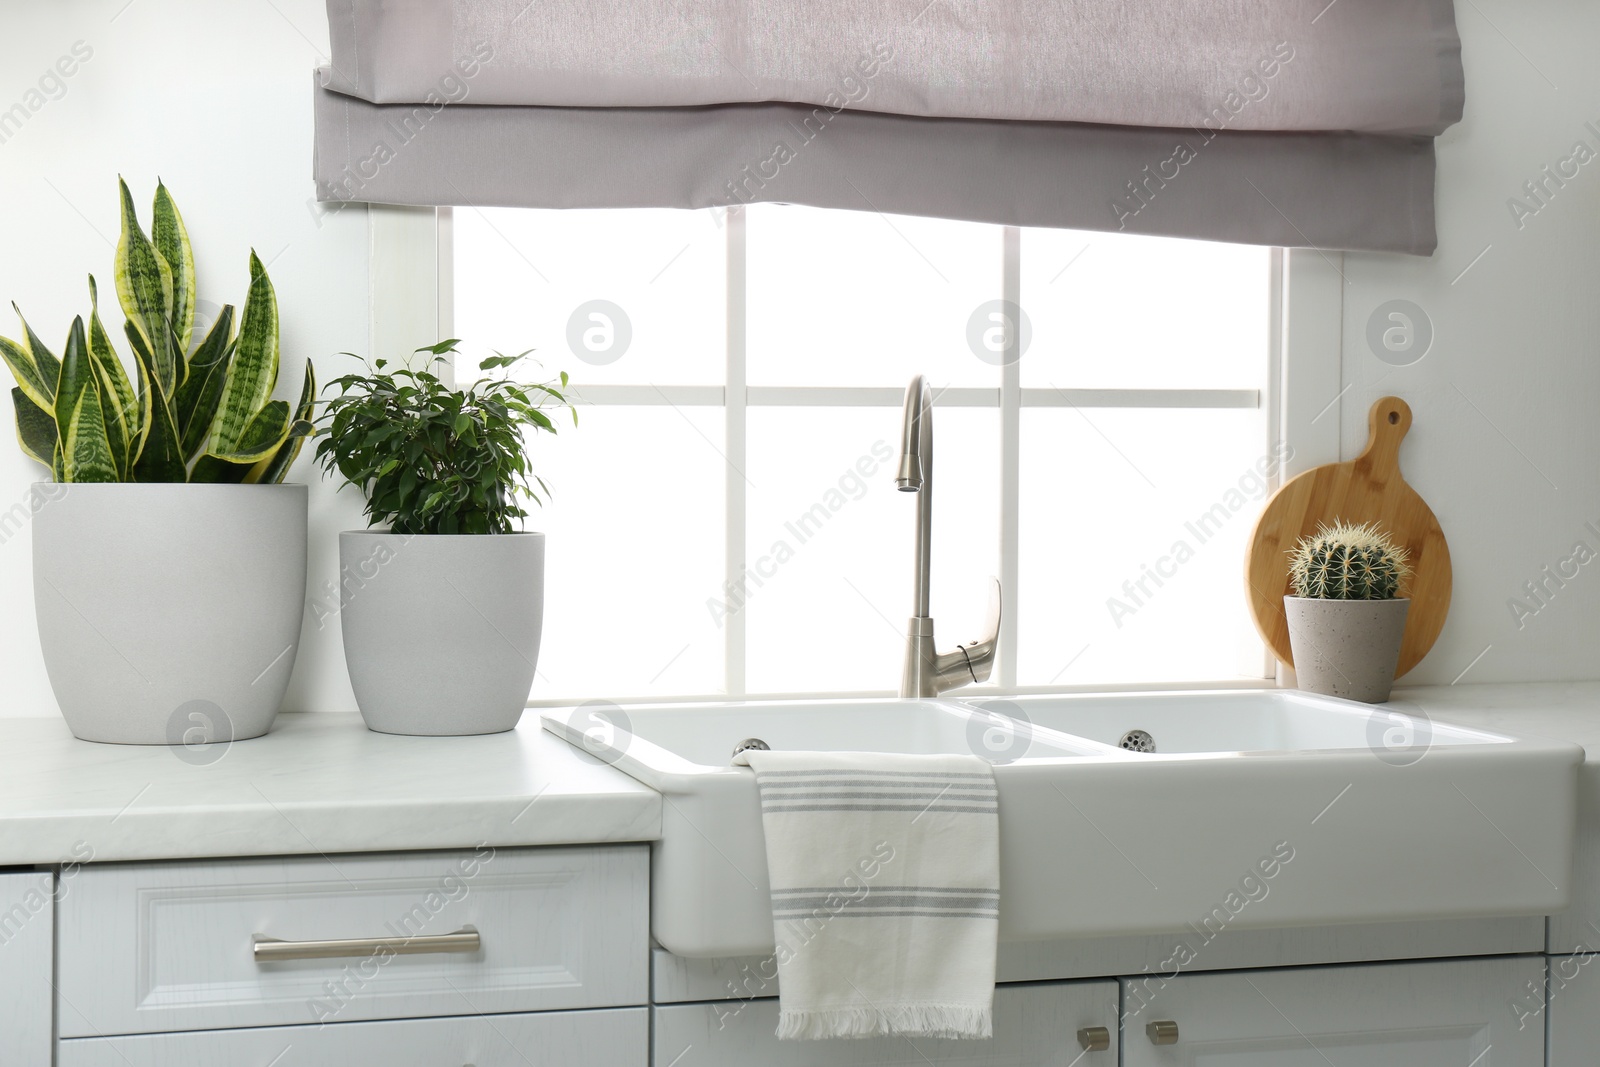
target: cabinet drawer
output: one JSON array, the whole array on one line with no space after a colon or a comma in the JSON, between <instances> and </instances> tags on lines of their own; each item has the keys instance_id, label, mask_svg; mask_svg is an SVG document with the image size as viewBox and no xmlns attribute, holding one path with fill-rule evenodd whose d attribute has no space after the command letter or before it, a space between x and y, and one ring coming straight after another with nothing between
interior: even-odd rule
<instances>
[{"instance_id":1,"label":"cabinet drawer","mask_svg":"<svg viewBox=\"0 0 1600 1067\"><path fill-rule=\"evenodd\" d=\"M647 999L647 846L496 850L111 866L85 869L61 905L58 949L59 1031L64 1038L253 1026L340 1023L359 1020L641 1005ZM257 959L258 936L284 942L355 941L321 949L341 956ZM311 955L311 945L276 946L294 956ZM440 936L465 931L468 935L446 944Z\"/></svg>"},{"instance_id":2,"label":"cabinet drawer","mask_svg":"<svg viewBox=\"0 0 1600 1067\"><path fill-rule=\"evenodd\" d=\"M388 1067L525 1067L529 1064L595 1067L647 1067L648 1025L647 1008L594 1011L355 1023L325 1026L285 1027L65 1040L60 1043L58 1067L343 1067L378 1064Z\"/></svg>"},{"instance_id":3,"label":"cabinet drawer","mask_svg":"<svg viewBox=\"0 0 1600 1067\"><path fill-rule=\"evenodd\" d=\"M1169 976L1159 973L1123 981L1123 1067L1371 1067L1519 1067L1544 1067L1545 1048L1542 1020L1523 1025L1517 1014L1517 1003L1543 987L1544 960L1535 956L1472 960Z\"/></svg>"},{"instance_id":4,"label":"cabinet drawer","mask_svg":"<svg viewBox=\"0 0 1600 1067\"><path fill-rule=\"evenodd\" d=\"M1113 1067L1119 1062L1117 984L1111 980L1000 987L995 993L993 1038L985 1041L883 1038L780 1042L775 1035L779 1013L777 999L669 1005L654 1009L653 1063L678 1067L816 1067L925 1067L933 1063L947 1067ZM1106 1027L1109 1048L1086 1052L1078 1042L1077 1030L1088 1027Z\"/></svg>"}]
</instances>

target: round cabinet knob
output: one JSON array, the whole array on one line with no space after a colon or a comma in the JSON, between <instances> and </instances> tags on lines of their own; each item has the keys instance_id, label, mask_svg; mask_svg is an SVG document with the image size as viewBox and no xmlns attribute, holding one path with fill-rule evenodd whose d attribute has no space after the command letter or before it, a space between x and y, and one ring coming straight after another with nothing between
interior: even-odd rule
<instances>
[{"instance_id":1,"label":"round cabinet knob","mask_svg":"<svg viewBox=\"0 0 1600 1067\"><path fill-rule=\"evenodd\" d=\"M1077 1032L1077 1037L1084 1051L1102 1051L1110 1048L1110 1032L1108 1028L1103 1026L1080 1028Z\"/></svg>"},{"instance_id":2,"label":"round cabinet knob","mask_svg":"<svg viewBox=\"0 0 1600 1067\"><path fill-rule=\"evenodd\" d=\"M1147 1023L1146 1034L1152 1044L1160 1046L1177 1044L1179 1037L1178 1023L1171 1020L1158 1020Z\"/></svg>"}]
</instances>

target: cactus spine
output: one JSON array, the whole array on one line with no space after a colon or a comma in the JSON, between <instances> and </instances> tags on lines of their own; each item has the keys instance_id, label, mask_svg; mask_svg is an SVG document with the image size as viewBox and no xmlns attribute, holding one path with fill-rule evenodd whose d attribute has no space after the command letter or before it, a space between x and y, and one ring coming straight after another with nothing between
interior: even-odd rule
<instances>
[{"instance_id":1,"label":"cactus spine","mask_svg":"<svg viewBox=\"0 0 1600 1067\"><path fill-rule=\"evenodd\" d=\"M1290 576L1294 595L1305 598L1352 600L1397 599L1402 584L1411 573L1406 551L1374 523L1352 524L1336 521L1333 525L1321 527L1315 535L1302 539L1290 553Z\"/></svg>"}]
</instances>

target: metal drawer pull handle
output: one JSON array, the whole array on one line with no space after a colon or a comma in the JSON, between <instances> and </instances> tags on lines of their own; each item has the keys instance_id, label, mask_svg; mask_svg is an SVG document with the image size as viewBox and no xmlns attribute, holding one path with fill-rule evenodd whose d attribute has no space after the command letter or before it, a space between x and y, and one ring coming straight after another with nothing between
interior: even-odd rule
<instances>
[{"instance_id":1,"label":"metal drawer pull handle","mask_svg":"<svg viewBox=\"0 0 1600 1067\"><path fill-rule=\"evenodd\" d=\"M1080 1028L1077 1032L1077 1037L1084 1051L1102 1051L1110 1048L1110 1033L1107 1027L1096 1026L1092 1027Z\"/></svg>"},{"instance_id":2,"label":"metal drawer pull handle","mask_svg":"<svg viewBox=\"0 0 1600 1067\"><path fill-rule=\"evenodd\" d=\"M1178 1025L1175 1021L1167 1020L1157 1020L1147 1024L1146 1033L1152 1044L1160 1046L1177 1044L1179 1038L1179 1032Z\"/></svg>"},{"instance_id":3,"label":"metal drawer pull handle","mask_svg":"<svg viewBox=\"0 0 1600 1067\"><path fill-rule=\"evenodd\" d=\"M479 951L481 944L480 934L474 927L468 926L452 933L401 938L374 938L323 940L287 941L258 934L254 936L252 949L255 962L358 957L363 957L383 952L393 955L407 955L437 953L471 953Z\"/></svg>"}]
</instances>

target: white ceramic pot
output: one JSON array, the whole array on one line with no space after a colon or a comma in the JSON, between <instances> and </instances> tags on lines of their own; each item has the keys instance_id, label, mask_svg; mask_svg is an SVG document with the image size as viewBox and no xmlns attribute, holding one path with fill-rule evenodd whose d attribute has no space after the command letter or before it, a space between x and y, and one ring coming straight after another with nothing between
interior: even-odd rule
<instances>
[{"instance_id":1,"label":"white ceramic pot","mask_svg":"<svg viewBox=\"0 0 1600 1067\"><path fill-rule=\"evenodd\" d=\"M1285 609L1298 687L1303 690L1378 704L1388 700L1394 680L1409 607L1409 599L1371 600L1342 600L1285 596Z\"/></svg>"},{"instance_id":2,"label":"white ceramic pot","mask_svg":"<svg viewBox=\"0 0 1600 1067\"><path fill-rule=\"evenodd\" d=\"M419 735L459 735L501 732L515 727L525 707L535 673L542 629L544 546L543 533L488 535L406 535L369 531L341 533L341 624L348 671L359 707L369 728L378 732Z\"/></svg>"},{"instance_id":3,"label":"white ceramic pot","mask_svg":"<svg viewBox=\"0 0 1600 1067\"><path fill-rule=\"evenodd\" d=\"M292 674L305 609L308 499L306 485L130 484L43 484L36 485L32 531L35 609L46 670L63 716L74 734L83 740L129 744L192 744L252 738L269 730Z\"/></svg>"}]
</instances>

